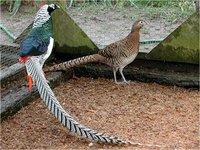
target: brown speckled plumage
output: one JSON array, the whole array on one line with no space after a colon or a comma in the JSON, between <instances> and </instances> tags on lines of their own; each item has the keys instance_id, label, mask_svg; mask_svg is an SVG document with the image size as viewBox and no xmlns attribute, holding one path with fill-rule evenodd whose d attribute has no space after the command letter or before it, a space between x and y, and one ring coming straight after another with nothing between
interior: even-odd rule
<instances>
[{"instance_id":1,"label":"brown speckled plumage","mask_svg":"<svg viewBox=\"0 0 200 150\"><path fill-rule=\"evenodd\" d=\"M83 64L85 64L93 62L98 62L106 64L113 68L114 78L115 82L118 83L116 79L116 72L119 70L124 82L128 83L125 78L123 74L123 68L125 67L133 61L137 55L139 50L139 45L140 35L139 30L143 27L145 22L142 20L138 20L133 23L132 29L128 36L123 39L113 43L101 50L96 54L91 55L82 57L72 60L55 65L51 67L48 67L44 69L45 72L62 70Z\"/></svg>"}]
</instances>

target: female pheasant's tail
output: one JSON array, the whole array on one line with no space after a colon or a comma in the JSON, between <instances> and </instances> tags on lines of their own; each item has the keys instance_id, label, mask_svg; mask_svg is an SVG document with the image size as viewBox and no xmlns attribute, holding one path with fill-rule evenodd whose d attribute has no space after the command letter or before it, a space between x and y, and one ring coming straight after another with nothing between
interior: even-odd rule
<instances>
[{"instance_id":1,"label":"female pheasant's tail","mask_svg":"<svg viewBox=\"0 0 200 150\"><path fill-rule=\"evenodd\" d=\"M77 134L82 137L83 137L99 142L115 144L134 144L130 142L122 140L116 137L111 136L104 133L100 133L84 126L79 123L63 109L59 102L55 96L53 92L47 83L46 78L45 78L38 58L34 58L32 57L25 63L27 70L32 77L36 85L40 95L43 101L47 106L50 111L65 127L69 129L72 133ZM135 144L138 145L138 143Z\"/></svg>"},{"instance_id":2,"label":"female pheasant's tail","mask_svg":"<svg viewBox=\"0 0 200 150\"><path fill-rule=\"evenodd\" d=\"M86 56L71 60L58 64L57 64L53 66L44 68L43 71L45 72L49 72L58 71L65 70L69 68L85 64L93 62L97 62L103 58L104 57L98 54L92 54L94 55L90 55Z\"/></svg>"}]
</instances>

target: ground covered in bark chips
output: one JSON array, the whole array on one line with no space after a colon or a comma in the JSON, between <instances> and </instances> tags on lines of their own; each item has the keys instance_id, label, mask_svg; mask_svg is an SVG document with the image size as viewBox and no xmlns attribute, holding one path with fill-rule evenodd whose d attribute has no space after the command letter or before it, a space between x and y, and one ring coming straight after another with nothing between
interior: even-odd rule
<instances>
[{"instance_id":1,"label":"ground covered in bark chips","mask_svg":"<svg viewBox=\"0 0 200 150\"><path fill-rule=\"evenodd\" d=\"M145 144L155 144L163 146L168 146L168 148L160 148L163 149L198 149L199 141L199 90L187 89L170 86L165 86L152 83L131 82L129 85L116 85L113 80L100 78L99 79L85 78L82 77L77 79L72 79L66 82L62 83L54 89L55 94L63 107L67 111L76 119L81 123L93 129L114 135L127 140L138 142ZM54 116L51 115L47 108L41 100L42 99L38 99L29 105L23 108L16 114L5 121L1 125L2 132L1 135L1 149L98 149L161 149L159 148L140 147L128 146L116 146L93 143L90 141L76 137L70 134L68 130L61 125Z\"/></svg>"}]
</instances>

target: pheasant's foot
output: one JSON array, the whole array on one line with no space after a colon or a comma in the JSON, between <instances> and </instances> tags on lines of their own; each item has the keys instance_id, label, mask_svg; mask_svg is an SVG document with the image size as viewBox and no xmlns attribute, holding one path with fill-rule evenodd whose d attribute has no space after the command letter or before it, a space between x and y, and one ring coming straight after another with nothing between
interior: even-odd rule
<instances>
[{"instance_id":1,"label":"pheasant's foot","mask_svg":"<svg viewBox=\"0 0 200 150\"><path fill-rule=\"evenodd\" d=\"M115 78L114 80L115 84L121 84L121 82L118 82Z\"/></svg>"},{"instance_id":2,"label":"pheasant's foot","mask_svg":"<svg viewBox=\"0 0 200 150\"><path fill-rule=\"evenodd\" d=\"M121 84L121 82L115 81L115 84Z\"/></svg>"},{"instance_id":3,"label":"pheasant's foot","mask_svg":"<svg viewBox=\"0 0 200 150\"><path fill-rule=\"evenodd\" d=\"M114 82L119 85L123 85L128 84L126 82L123 81L119 82Z\"/></svg>"},{"instance_id":4,"label":"pheasant's foot","mask_svg":"<svg viewBox=\"0 0 200 150\"><path fill-rule=\"evenodd\" d=\"M131 81L130 80L128 81L122 81L126 84L130 84Z\"/></svg>"},{"instance_id":5,"label":"pheasant's foot","mask_svg":"<svg viewBox=\"0 0 200 150\"><path fill-rule=\"evenodd\" d=\"M123 85L121 84L130 84L131 81L126 81L116 82L115 80L115 83L119 85L119 84Z\"/></svg>"}]
</instances>

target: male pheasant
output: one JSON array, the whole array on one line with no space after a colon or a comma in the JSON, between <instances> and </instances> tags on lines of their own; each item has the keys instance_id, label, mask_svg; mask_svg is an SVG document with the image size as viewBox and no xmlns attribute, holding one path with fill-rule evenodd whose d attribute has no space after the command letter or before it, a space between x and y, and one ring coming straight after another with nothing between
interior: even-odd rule
<instances>
[{"instance_id":1,"label":"male pheasant","mask_svg":"<svg viewBox=\"0 0 200 150\"><path fill-rule=\"evenodd\" d=\"M54 39L52 37L52 22L51 15L53 11L59 7L58 5L54 4L46 5L48 4L43 4L38 11L35 17L32 29L31 30L28 35L27 35L23 41L20 46L20 52L19 54L21 58L20 57L19 63L23 63L27 61L32 56L38 56L40 59L41 68L42 68L44 63L51 53L53 48ZM28 74L27 78L29 86L29 91L33 90L32 89L32 78L29 73L29 72L26 73Z\"/></svg>"},{"instance_id":2,"label":"male pheasant","mask_svg":"<svg viewBox=\"0 0 200 150\"><path fill-rule=\"evenodd\" d=\"M112 136L104 133L98 132L87 127L83 125L78 122L66 111L65 111L48 84L46 79L43 73L42 67L45 61L51 53L53 47L52 28L51 18L51 14L58 6L54 4L48 5L44 4L40 9L37 14L33 25L33 29L31 31L22 43L20 47L20 57L21 55L20 63L24 62L26 67L27 72L31 79L28 81L30 82L34 81L38 91L42 100L46 105L48 109L58 120L62 124L71 132L80 136L91 140L105 143L116 144L129 144L140 145L140 143L134 143L127 141L122 140L117 137Z\"/></svg>"},{"instance_id":3,"label":"male pheasant","mask_svg":"<svg viewBox=\"0 0 200 150\"><path fill-rule=\"evenodd\" d=\"M114 77L114 81L118 84L116 77L116 71L117 73L118 69L122 77L124 83L128 83L123 74L123 69L135 59L137 55L139 50L140 30L145 24L145 20L139 19L133 23L131 31L128 35L128 36L123 39L109 45L108 46L101 50L96 54L91 55L82 57L55 65L50 67L44 68L44 72L56 71L61 70L65 70L68 68L76 66L83 64L86 64L92 62L98 62L106 64L113 68Z\"/></svg>"}]
</instances>

